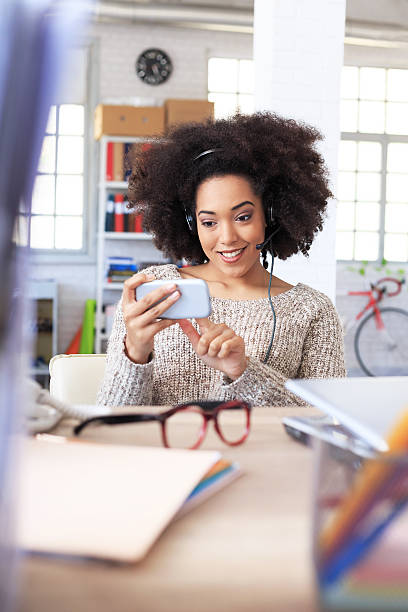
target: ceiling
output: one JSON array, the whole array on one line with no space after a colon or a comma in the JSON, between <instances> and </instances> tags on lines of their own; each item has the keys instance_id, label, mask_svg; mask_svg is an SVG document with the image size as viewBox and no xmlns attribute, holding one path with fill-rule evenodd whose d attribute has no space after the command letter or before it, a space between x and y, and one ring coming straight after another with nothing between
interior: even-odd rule
<instances>
[{"instance_id":1,"label":"ceiling","mask_svg":"<svg viewBox=\"0 0 408 612\"><path fill-rule=\"evenodd\" d=\"M229 9L233 8L253 10L254 4L254 0L161 0L158 2L153 2L150 0L123 0L124 3L138 5L162 5L164 6L169 5L186 7L186 6L206 8L212 6L223 9ZM122 0L119 1L121 4Z\"/></svg>"},{"instance_id":2,"label":"ceiling","mask_svg":"<svg viewBox=\"0 0 408 612\"><path fill-rule=\"evenodd\" d=\"M149 0L99 0L96 5L94 13L96 22L109 23L119 22L167 24L184 27L247 33L252 35L253 29L253 0L162 0L156 3Z\"/></svg>"},{"instance_id":3,"label":"ceiling","mask_svg":"<svg viewBox=\"0 0 408 612\"><path fill-rule=\"evenodd\" d=\"M105 23L123 22L134 23L162 23L185 27L247 33L253 34L253 20L254 0L161 0L157 1L151 0L98 0L95 11L95 21ZM408 41L408 0L347 0L346 21L346 37L390 41Z\"/></svg>"}]
</instances>

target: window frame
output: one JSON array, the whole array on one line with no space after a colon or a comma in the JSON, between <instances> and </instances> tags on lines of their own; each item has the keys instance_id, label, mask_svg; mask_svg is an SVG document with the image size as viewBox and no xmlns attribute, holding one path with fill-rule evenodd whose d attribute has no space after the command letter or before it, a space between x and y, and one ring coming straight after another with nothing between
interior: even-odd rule
<instances>
[{"instance_id":1,"label":"window frame","mask_svg":"<svg viewBox=\"0 0 408 612\"><path fill-rule=\"evenodd\" d=\"M98 67L96 61L96 51L97 41L93 39L84 41L76 46L86 50L87 58L86 80L84 110L84 158L83 179L84 203L82 216L83 224L83 247L79 250L59 249L30 249L30 257L33 264L89 264L94 263L96 259L96 210L95 206L97 189L97 184L95 156L95 144L93 136L93 110L96 105L96 99L98 72ZM59 102L58 107L65 102Z\"/></svg>"},{"instance_id":2,"label":"window frame","mask_svg":"<svg viewBox=\"0 0 408 612\"><path fill-rule=\"evenodd\" d=\"M238 57L235 55L215 55L211 53L207 57L207 100L209 100L210 94L230 94L236 96L237 103L234 112L238 112L239 108L239 102L238 104L239 95L252 95L255 103L255 92L253 91L252 93L241 91L238 88L234 91L225 91L219 92L213 91L209 89L209 63L211 59L217 59L241 61L250 61L254 62L253 57Z\"/></svg>"},{"instance_id":3,"label":"window frame","mask_svg":"<svg viewBox=\"0 0 408 612\"><path fill-rule=\"evenodd\" d=\"M364 142L379 142L382 150L381 159L381 171L379 172L381 176L380 196L379 205L380 203L379 237L378 258L375 260L367 260L372 264L381 264L384 258L385 224L386 202L386 188L387 166L388 145L392 143L408 143L408 135L401 134L375 133L358 132L340 132L340 141ZM393 66L344 64L344 66L348 66L360 69L363 68L381 68L386 70L395 69L408 70L407 68L398 67L394 68ZM348 264L357 263L366 260L353 259L335 259L338 264ZM395 265L407 265L408 261L400 260L390 260L388 264ZM336 229L336 235L341 232ZM360 97L355 99L360 102ZM353 234L357 230L353 228Z\"/></svg>"}]
</instances>

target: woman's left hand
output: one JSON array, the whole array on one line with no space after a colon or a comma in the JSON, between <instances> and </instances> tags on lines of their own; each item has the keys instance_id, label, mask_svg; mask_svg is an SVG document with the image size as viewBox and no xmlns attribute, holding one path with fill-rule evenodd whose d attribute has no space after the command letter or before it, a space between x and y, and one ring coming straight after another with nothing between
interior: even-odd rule
<instances>
[{"instance_id":1,"label":"woman's left hand","mask_svg":"<svg viewBox=\"0 0 408 612\"><path fill-rule=\"evenodd\" d=\"M247 359L245 353L245 347L244 340L240 337L236 335L234 331L224 324L216 324L205 318L196 320L199 327L200 333L196 331L190 320L184 319L180 320L179 324L181 328L190 341L195 352L202 360L207 365L222 372L232 380L239 378L245 370L247 366Z\"/></svg>"}]
</instances>

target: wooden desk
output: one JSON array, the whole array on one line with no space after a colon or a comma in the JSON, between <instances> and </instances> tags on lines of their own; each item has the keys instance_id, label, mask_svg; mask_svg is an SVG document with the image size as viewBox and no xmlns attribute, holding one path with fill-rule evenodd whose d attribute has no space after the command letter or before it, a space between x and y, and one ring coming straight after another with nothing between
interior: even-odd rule
<instances>
[{"instance_id":1,"label":"wooden desk","mask_svg":"<svg viewBox=\"0 0 408 612\"><path fill-rule=\"evenodd\" d=\"M258 408L253 410L251 435L245 444L236 448L223 445L211 430L203 448L219 448L225 457L236 460L241 464L244 475L185 516L170 525L144 560L137 565L115 566L93 562L80 562L28 556L22 563L18 612L290 612L310 612L316 610L311 560L311 480L312 452L289 438L281 425L282 416L292 414L311 414L317 411L304 408Z\"/></svg>"}]
</instances>

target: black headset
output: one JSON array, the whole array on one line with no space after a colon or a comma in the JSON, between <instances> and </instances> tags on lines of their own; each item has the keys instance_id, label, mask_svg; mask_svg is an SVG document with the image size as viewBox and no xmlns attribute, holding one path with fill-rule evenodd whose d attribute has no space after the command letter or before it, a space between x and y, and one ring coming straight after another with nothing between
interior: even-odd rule
<instances>
[{"instance_id":1,"label":"black headset","mask_svg":"<svg viewBox=\"0 0 408 612\"><path fill-rule=\"evenodd\" d=\"M196 221L193 214L191 210L184 206L184 210L186 222L188 227L191 234L196 235L197 233ZM275 223L275 219L273 215L273 209L272 205L268 206L265 216L267 223L267 227L272 228ZM269 236L267 240L262 243L256 245L256 248L259 250L263 248L269 241L272 236Z\"/></svg>"},{"instance_id":2,"label":"black headset","mask_svg":"<svg viewBox=\"0 0 408 612\"><path fill-rule=\"evenodd\" d=\"M196 224L191 210L184 207L184 211L186 220L189 230L191 234L195 234L197 233L196 228Z\"/></svg>"}]
</instances>

